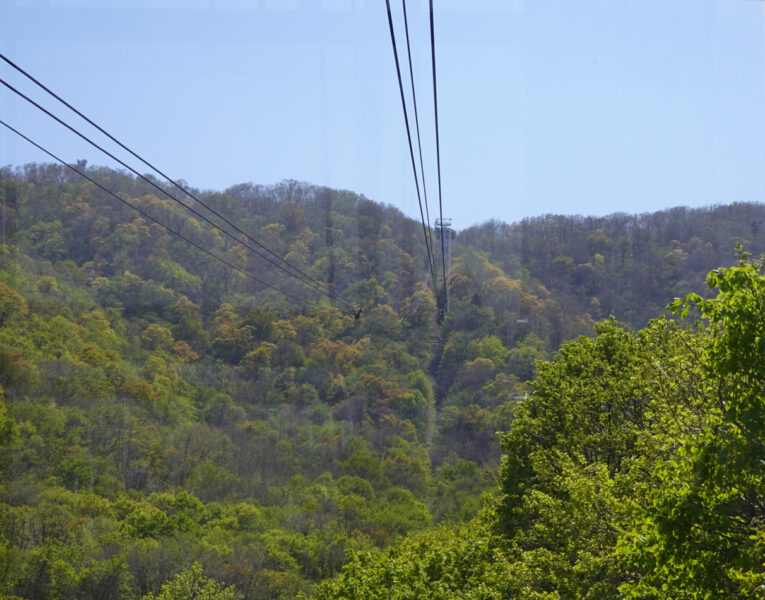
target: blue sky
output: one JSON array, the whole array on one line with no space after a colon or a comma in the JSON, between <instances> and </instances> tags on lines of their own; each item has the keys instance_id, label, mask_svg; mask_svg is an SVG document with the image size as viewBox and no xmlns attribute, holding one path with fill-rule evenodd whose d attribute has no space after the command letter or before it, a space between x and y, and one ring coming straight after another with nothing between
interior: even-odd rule
<instances>
[{"instance_id":1,"label":"blue sky","mask_svg":"<svg viewBox=\"0 0 765 600\"><path fill-rule=\"evenodd\" d=\"M765 2L757 0L435 0L444 214L459 228L494 218L510 222L547 213L579 214L638 213L680 205L694 206L765 199ZM396 206L415 218L418 212L383 0L0 0L0 50L118 137L170 174L198 188L220 190L240 182L273 183L286 178L351 190ZM436 204L433 121L426 1L408 0L432 217ZM7 91L0 88L1 117L69 160L85 158L94 164L112 164ZM0 164L19 164L46 159L4 130L0 132ZM0 76L40 99L45 97L2 64ZM400 1L392 0L396 22L401 23ZM63 116L67 113L46 100L45 104Z\"/></svg>"}]
</instances>

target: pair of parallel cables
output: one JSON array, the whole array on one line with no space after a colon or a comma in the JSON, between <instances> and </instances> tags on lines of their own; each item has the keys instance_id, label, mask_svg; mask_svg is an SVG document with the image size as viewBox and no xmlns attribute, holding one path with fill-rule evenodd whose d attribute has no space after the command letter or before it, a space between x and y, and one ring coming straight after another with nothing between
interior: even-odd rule
<instances>
[{"instance_id":1,"label":"pair of parallel cables","mask_svg":"<svg viewBox=\"0 0 765 600\"><path fill-rule=\"evenodd\" d=\"M402 77L390 1L386 0L387 14L402 106L419 209L428 259L428 264L435 294L438 300L439 319L444 316L447 305L447 281L444 234L442 230L440 238L441 246L443 295L440 294L436 269L428 204L417 103L409 35L406 0L402 0L402 6L408 63L420 167L419 176L415 158L405 92ZM433 0L429 0L429 17L431 58L435 128L435 136L439 215L439 223L443 223L442 195L437 93ZM422 183L422 195L420 191L420 179Z\"/></svg>"},{"instance_id":2,"label":"pair of parallel cables","mask_svg":"<svg viewBox=\"0 0 765 600\"><path fill-rule=\"evenodd\" d=\"M184 202L107 150L74 127L1 78L0 83L43 113L78 136L174 202L222 233L234 242L320 294L328 297L333 302L341 302L358 318L361 312L357 305L336 296L326 285L291 263L243 230L218 211L208 205L187 189L123 143L7 57L0 52L1 59L135 158L166 180L183 194L194 201L234 231L224 228L217 222ZM82 170L69 164L1 119L1 124L55 160L71 169L106 193L162 227L171 234L177 236L204 253L262 285L286 295L299 303L303 301L295 295L257 277L176 231L138 207L120 197L90 177ZM239 236L244 237L248 242L243 241Z\"/></svg>"}]
</instances>

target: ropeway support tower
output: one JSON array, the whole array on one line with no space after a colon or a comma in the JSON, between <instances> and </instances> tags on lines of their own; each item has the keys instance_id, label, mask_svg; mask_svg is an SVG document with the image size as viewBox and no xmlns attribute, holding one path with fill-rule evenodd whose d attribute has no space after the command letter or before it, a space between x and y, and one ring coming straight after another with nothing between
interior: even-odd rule
<instances>
[{"instance_id":1,"label":"ropeway support tower","mask_svg":"<svg viewBox=\"0 0 765 600\"><path fill-rule=\"evenodd\" d=\"M452 249L453 243L456 237L456 233L452 226L452 220L448 218L439 218L435 220L435 231L436 237L439 242L438 246L443 249L443 262L445 269L445 277L443 291L439 293L437 292L439 316L439 321L445 316L448 310L448 303L449 289L448 280L451 269Z\"/></svg>"}]
</instances>

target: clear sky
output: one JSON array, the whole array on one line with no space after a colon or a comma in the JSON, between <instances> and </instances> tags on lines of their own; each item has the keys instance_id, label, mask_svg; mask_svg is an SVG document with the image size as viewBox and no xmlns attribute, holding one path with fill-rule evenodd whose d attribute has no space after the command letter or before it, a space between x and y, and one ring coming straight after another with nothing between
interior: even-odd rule
<instances>
[{"instance_id":1,"label":"clear sky","mask_svg":"<svg viewBox=\"0 0 765 600\"><path fill-rule=\"evenodd\" d=\"M547 213L580 214L638 213L676 206L765 200L765 1L751 0L436 0L435 16L444 212L458 229L493 218L510 222ZM354 191L419 216L383 0L0 0L0 50L163 170L197 188L222 190L242 181L267 184L290 178ZM408 4L432 218L437 207L427 1L409 0ZM99 166L112 164L2 87L0 94L1 117L71 161L82 157ZM47 159L5 130L0 131L0 165ZM40 100L45 97L3 63L0 76ZM396 22L401 25L401 0L392 0ZM69 119L67 112L46 99L44 104Z\"/></svg>"}]
</instances>

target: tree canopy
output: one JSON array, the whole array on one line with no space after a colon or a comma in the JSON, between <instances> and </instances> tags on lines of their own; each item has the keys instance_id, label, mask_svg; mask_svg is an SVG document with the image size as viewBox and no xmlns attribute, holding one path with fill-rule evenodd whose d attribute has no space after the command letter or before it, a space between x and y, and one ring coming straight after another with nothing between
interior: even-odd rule
<instances>
[{"instance_id":1,"label":"tree canopy","mask_svg":"<svg viewBox=\"0 0 765 600\"><path fill-rule=\"evenodd\" d=\"M268 599L299 597L624 598L758 597L762 587L762 455L763 263L745 257L726 269L736 238L757 252L764 207L743 205L594 218L548 216L510 225L493 223L459 232L454 248L449 314L438 323L420 226L400 213L356 194L289 181L271 186L246 185L196 194L329 290L323 297L124 173L90 166L87 173L191 240L277 288L271 289L208 256L53 164L0 170L0 596L131 600L172 597ZM661 308L677 296L671 314L660 318ZM360 319L344 303L362 306Z\"/></svg>"}]
</instances>

